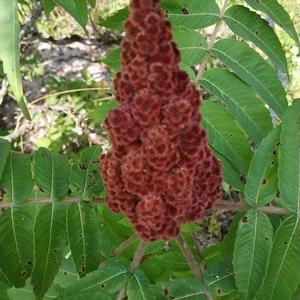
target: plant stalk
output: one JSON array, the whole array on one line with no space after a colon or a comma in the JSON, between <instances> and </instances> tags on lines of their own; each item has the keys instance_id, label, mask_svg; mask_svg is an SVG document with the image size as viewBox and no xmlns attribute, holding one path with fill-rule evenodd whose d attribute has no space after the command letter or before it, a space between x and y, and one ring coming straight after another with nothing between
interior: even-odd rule
<instances>
[{"instance_id":1,"label":"plant stalk","mask_svg":"<svg viewBox=\"0 0 300 300\"><path fill-rule=\"evenodd\" d=\"M207 286L203 278L203 275L199 265L195 259L193 255L181 236L179 235L176 239L179 246L189 265L194 276L202 281L204 285L205 289L206 298L209 300L213 300L212 295L211 295Z\"/></svg>"}]
</instances>

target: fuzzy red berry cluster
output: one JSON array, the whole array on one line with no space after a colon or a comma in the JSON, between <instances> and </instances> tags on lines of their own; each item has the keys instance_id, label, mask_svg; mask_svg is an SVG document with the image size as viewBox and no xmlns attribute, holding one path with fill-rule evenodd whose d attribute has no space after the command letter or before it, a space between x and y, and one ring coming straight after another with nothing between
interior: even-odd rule
<instances>
[{"instance_id":1,"label":"fuzzy red berry cluster","mask_svg":"<svg viewBox=\"0 0 300 300\"><path fill-rule=\"evenodd\" d=\"M125 24L126 36L122 42L122 69L114 81L119 107L110 111L105 121L105 125L111 141L112 151L101 158L101 171L107 190L109 207L115 212L124 212L135 226L137 232L144 240L169 239L178 235L180 224L200 219L205 209L210 208L220 195L221 171L220 164L208 147L207 134L201 126L200 103L200 93L190 81L187 73L179 69L180 54L172 38L171 24L166 20L165 15L159 7L159 0L133 0L130 6L131 15Z\"/></svg>"}]
</instances>

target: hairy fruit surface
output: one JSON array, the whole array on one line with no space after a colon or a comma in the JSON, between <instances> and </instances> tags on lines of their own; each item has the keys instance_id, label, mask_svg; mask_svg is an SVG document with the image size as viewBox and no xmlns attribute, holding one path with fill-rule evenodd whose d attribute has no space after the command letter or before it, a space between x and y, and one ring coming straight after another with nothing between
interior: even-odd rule
<instances>
[{"instance_id":1,"label":"hairy fruit surface","mask_svg":"<svg viewBox=\"0 0 300 300\"><path fill-rule=\"evenodd\" d=\"M121 45L122 53L122 70L116 76L114 83L119 107L110 111L105 121L106 129L109 135L112 148L111 152L101 157L101 170L108 194L107 203L114 212L123 212L130 219L139 235L145 240L168 239L178 236L180 224L200 219L206 209L210 208L219 197L221 192L221 166L208 147L207 134L201 126L200 103L200 94L185 72L179 69L180 54L172 38L171 24L166 20L165 15L159 7L159 0L132 0L130 7L130 16L125 25L126 35Z\"/></svg>"}]
</instances>

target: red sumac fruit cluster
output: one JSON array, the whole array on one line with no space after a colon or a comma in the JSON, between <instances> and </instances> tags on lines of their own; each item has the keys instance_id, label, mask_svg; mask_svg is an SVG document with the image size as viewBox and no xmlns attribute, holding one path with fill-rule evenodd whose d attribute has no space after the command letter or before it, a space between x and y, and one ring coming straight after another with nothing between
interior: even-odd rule
<instances>
[{"instance_id":1,"label":"red sumac fruit cluster","mask_svg":"<svg viewBox=\"0 0 300 300\"><path fill-rule=\"evenodd\" d=\"M114 82L119 106L110 111L105 121L105 125L112 147L111 152L101 157L101 171L108 194L107 203L114 212L123 212L133 223L137 232L144 240L169 239L178 235L180 224L200 219L205 209L210 208L220 195L221 169L219 162L214 156L208 146L207 135L201 126L200 103L200 93L191 82L186 72L179 70L180 54L172 38L171 24L166 20L164 12L159 8L159 0L132 0L130 7L131 14L125 25L126 35L121 45L122 53L122 70L117 74Z\"/></svg>"}]
</instances>

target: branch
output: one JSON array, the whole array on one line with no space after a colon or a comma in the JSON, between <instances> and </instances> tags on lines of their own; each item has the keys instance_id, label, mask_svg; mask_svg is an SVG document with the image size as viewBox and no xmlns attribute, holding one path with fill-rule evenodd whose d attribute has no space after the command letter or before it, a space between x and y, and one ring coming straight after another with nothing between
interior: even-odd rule
<instances>
[{"instance_id":1,"label":"branch","mask_svg":"<svg viewBox=\"0 0 300 300\"><path fill-rule=\"evenodd\" d=\"M29 200L24 202L22 205L28 206L41 205L48 205L53 204L53 203L52 199L46 198L40 198L42 199ZM76 203L77 204L82 202L82 199L77 197L65 197L61 202L61 203L68 204ZM100 199L90 200L92 201L87 201L86 203L94 205L98 205L105 204L105 199L101 198ZM15 203L13 202L0 202L0 209L10 208L10 207L14 206Z\"/></svg>"},{"instance_id":2,"label":"branch","mask_svg":"<svg viewBox=\"0 0 300 300\"><path fill-rule=\"evenodd\" d=\"M139 265L144 255L145 249L147 245L147 242L143 240L141 240L139 247L136 251L129 270L132 273ZM118 296L117 296L116 300L121 300L125 298L127 290L127 285L124 286L119 292Z\"/></svg>"},{"instance_id":3,"label":"branch","mask_svg":"<svg viewBox=\"0 0 300 300\"><path fill-rule=\"evenodd\" d=\"M228 0L224 0L222 7L220 11L220 20L215 26L212 34L208 43L207 51L211 50L216 40L217 36L222 24L222 19L226 10L228 2ZM197 79L199 82L202 78L208 60L207 56L202 62L199 67L199 70L197 75Z\"/></svg>"},{"instance_id":4,"label":"branch","mask_svg":"<svg viewBox=\"0 0 300 300\"><path fill-rule=\"evenodd\" d=\"M131 243L137 239L137 235L135 233L133 234L126 240L117 247L113 253L112 256L116 256L122 253Z\"/></svg>"},{"instance_id":5,"label":"branch","mask_svg":"<svg viewBox=\"0 0 300 300\"><path fill-rule=\"evenodd\" d=\"M229 201L223 200L221 200L215 204L213 208L214 211L223 211L221 210L228 211L245 211L250 208L246 203L241 202L235 203ZM262 207L257 207L256 210L267 214L282 215L288 215L290 214L288 210L284 208L272 206L266 206Z\"/></svg>"},{"instance_id":6,"label":"branch","mask_svg":"<svg viewBox=\"0 0 300 300\"><path fill-rule=\"evenodd\" d=\"M205 287L205 291L206 297L208 300L213 300L208 288L203 279L203 275L199 265L198 264L187 245L186 244L181 236L179 235L176 239L179 246L189 265L194 276L202 281Z\"/></svg>"},{"instance_id":7,"label":"branch","mask_svg":"<svg viewBox=\"0 0 300 300\"><path fill-rule=\"evenodd\" d=\"M250 208L246 203L240 202L235 203L227 200L219 200L213 207L213 212L228 211L245 211ZM291 214L288 210L284 208L272 206L265 206L263 207L257 207L256 210L268 214L279 215L283 215L285 216ZM39 198L41 199L28 200L21 204L25 206L44 205L49 205L53 203L52 199L48 198ZM60 202L66 204L78 203L82 202L82 199L78 197L66 197ZM86 203L94 205L101 205L106 203L105 198L95 199L90 201L86 201ZM14 202L2 201L4 202L0 202L0 209L5 209L14 206ZM300 211L298 213L300 216Z\"/></svg>"}]
</instances>

